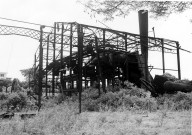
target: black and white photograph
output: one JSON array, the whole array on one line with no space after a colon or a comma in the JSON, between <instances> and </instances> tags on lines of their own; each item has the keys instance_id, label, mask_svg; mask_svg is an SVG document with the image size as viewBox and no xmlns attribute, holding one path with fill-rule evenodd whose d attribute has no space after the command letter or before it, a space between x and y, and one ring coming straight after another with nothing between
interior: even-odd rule
<instances>
[{"instance_id":1,"label":"black and white photograph","mask_svg":"<svg viewBox=\"0 0 192 135\"><path fill-rule=\"evenodd\" d=\"M192 129L192 22L192 1L154 1L136 0L132 1L128 0L0 0L0 135L192 135Z\"/></svg>"}]
</instances>

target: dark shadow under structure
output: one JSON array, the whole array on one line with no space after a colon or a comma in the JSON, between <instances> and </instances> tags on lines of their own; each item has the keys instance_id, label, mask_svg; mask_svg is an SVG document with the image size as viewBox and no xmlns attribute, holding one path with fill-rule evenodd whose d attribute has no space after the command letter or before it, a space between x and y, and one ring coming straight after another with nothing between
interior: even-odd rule
<instances>
[{"instance_id":1,"label":"dark shadow under structure","mask_svg":"<svg viewBox=\"0 0 192 135\"><path fill-rule=\"evenodd\" d=\"M39 40L40 44L35 56L34 67L33 65L34 72L33 83L34 89L38 89L39 101L39 105L40 107L43 87L45 88L46 97L51 90L53 96L58 88L60 92L69 93L75 92L79 93L79 112L81 112L81 93L84 88L94 85L96 83L100 93L102 89L106 93L106 86L110 85L114 86L118 80L122 83L127 80L139 86L141 85L140 78L147 80L148 82L153 81L148 68L162 70L164 74L166 70L178 71L178 78L181 78L179 50L185 50L180 47L179 42L171 40L138 35L126 32L103 28L72 22L55 22L53 27L47 26L40 26L40 30L36 30L28 28L18 27L14 26L0 25L0 35L18 35L30 37ZM160 51L162 54L162 68L157 68L149 67L144 56L145 51L143 52L140 48L147 46L147 51ZM165 60L164 53L169 53L176 54L178 64L177 69L165 69Z\"/></svg>"}]
</instances>

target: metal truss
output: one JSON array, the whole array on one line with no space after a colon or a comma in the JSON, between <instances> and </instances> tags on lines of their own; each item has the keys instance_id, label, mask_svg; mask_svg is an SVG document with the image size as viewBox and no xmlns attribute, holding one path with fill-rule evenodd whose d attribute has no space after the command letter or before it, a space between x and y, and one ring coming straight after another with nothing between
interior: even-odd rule
<instances>
[{"instance_id":1,"label":"metal truss","mask_svg":"<svg viewBox=\"0 0 192 135\"><path fill-rule=\"evenodd\" d=\"M179 78L181 77L180 68L180 61L179 50L188 51L181 48L178 41L176 41L160 38L148 37L144 37L140 35L126 32L92 26L78 23L74 22L69 23L65 22L56 22L53 27L49 27L49 32L43 31L46 26L41 26L40 30L36 30L28 28L4 25L0 25L0 35L17 35L29 37L34 39L39 40L40 44L35 56L34 68L35 70L34 78L39 79L35 81L38 85L39 91L39 106L41 102L42 87L43 85L43 78L45 78L46 94L48 90L48 82L52 82L52 91L54 95L56 86L58 81L61 85L62 89L66 91L71 91L66 88L70 83L69 89L74 89L76 84L78 89L79 95L81 95L82 87L82 82L86 85L87 81L91 81L96 78L100 80L104 83L105 78L112 79L116 76L121 76L120 72L120 68L124 69L124 78L126 79L130 78L128 68L129 64L133 66L138 66L142 71L145 67L147 63L143 63L143 58L141 48L142 46L146 47L148 51L158 51L162 52L162 69L164 74L166 69L164 63L165 59L164 57L164 53L170 53L177 54L178 69L177 69ZM103 56L107 56L108 60L106 65L111 66L108 68L114 69L113 73L108 74L105 70L105 66L101 67L103 63L101 58ZM118 63L109 65L111 61L110 58L113 55L114 58L121 56L126 56L121 65ZM87 75L87 70L91 71L94 70L94 77L91 75ZM148 44L141 44L141 41L143 41ZM116 68L119 74L115 73ZM102 86L104 91L105 87L106 86ZM97 60L96 64L94 60ZM94 65L94 68L90 67ZM139 70L136 72L140 72Z\"/></svg>"}]
</instances>

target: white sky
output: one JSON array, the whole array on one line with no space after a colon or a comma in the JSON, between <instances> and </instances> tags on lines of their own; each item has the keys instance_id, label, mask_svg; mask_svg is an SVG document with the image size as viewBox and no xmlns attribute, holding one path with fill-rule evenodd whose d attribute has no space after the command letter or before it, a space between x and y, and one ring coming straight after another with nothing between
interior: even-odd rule
<instances>
[{"instance_id":1,"label":"white sky","mask_svg":"<svg viewBox=\"0 0 192 135\"><path fill-rule=\"evenodd\" d=\"M90 25L94 25L104 27L106 27L97 21L97 19L101 21L101 19L90 18L88 14L84 12L84 7L75 0L0 0L0 17L2 17L19 20L52 26L54 22L76 22ZM0 36L0 72L8 72L8 77L17 78L24 80L19 70L29 68L33 65L34 61L34 54L39 44L37 40L31 39L26 37L14 36ZM149 31L151 31L152 27L155 27L155 31L156 37L165 38L173 40L179 41L182 48L192 51L192 23L189 22L189 20L192 16L191 11L188 11L183 14L171 15L168 19L155 20L149 17ZM113 29L126 31L132 33L139 34L138 17L138 13L132 13L125 18L117 18L112 22L103 22L108 26ZM192 59L192 54L185 52L181 52L181 76L183 79L186 78L192 80L192 72L191 68L192 66L190 62ZM176 63L176 55L166 55L166 68L177 68ZM157 67L161 67L161 56L153 53L149 57L150 64ZM14 25L28 27L40 30L38 26L29 25L7 21L0 19L0 24L9 25ZM153 70L151 74L162 74L162 71ZM169 72L176 76L177 76L177 72ZM149 32L149 36L153 36L153 32Z\"/></svg>"}]
</instances>

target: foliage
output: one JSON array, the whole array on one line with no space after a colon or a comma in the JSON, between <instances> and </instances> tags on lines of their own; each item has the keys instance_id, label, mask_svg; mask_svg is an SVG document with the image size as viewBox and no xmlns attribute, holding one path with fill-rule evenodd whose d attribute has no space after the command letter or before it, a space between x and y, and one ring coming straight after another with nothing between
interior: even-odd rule
<instances>
[{"instance_id":1,"label":"foliage","mask_svg":"<svg viewBox=\"0 0 192 135\"><path fill-rule=\"evenodd\" d=\"M8 97L8 93L1 92L0 95L0 100L6 100Z\"/></svg>"},{"instance_id":2,"label":"foliage","mask_svg":"<svg viewBox=\"0 0 192 135\"><path fill-rule=\"evenodd\" d=\"M116 87L114 91L111 87L107 90L111 90L106 93L102 93L99 98L98 93L99 92L95 89L87 89L82 93L83 97L83 108L84 110L93 111L105 110L107 109L116 110L122 107L122 106L128 109L135 108L133 109L138 109L149 110L150 108L150 111L155 110L157 109L157 105L155 99L151 97L150 98L150 93L149 93L144 90L130 84L127 84L127 87L123 89L124 88L120 88L118 91Z\"/></svg>"},{"instance_id":3,"label":"foliage","mask_svg":"<svg viewBox=\"0 0 192 135\"><path fill-rule=\"evenodd\" d=\"M22 110L27 104L27 96L23 93L19 92L15 92L10 94L9 93L7 100L6 99L6 104L8 108L6 109L8 109L15 110L13 109Z\"/></svg>"},{"instance_id":4,"label":"foliage","mask_svg":"<svg viewBox=\"0 0 192 135\"><path fill-rule=\"evenodd\" d=\"M177 94L173 96L173 99L172 99L175 104L174 103L174 108L172 109L177 110L190 110L192 105L192 93L188 93L178 92Z\"/></svg>"},{"instance_id":5,"label":"foliage","mask_svg":"<svg viewBox=\"0 0 192 135\"><path fill-rule=\"evenodd\" d=\"M165 94L157 98L157 103L159 108L162 109L161 107L171 110L190 110L192 105L192 93L188 93L178 92L175 94Z\"/></svg>"},{"instance_id":6,"label":"foliage","mask_svg":"<svg viewBox=\"0 0 192 135\"><path fill-rule=\"evenodd\" d=\"M24 81L22 81L21 83L20 81L20 86L24 88L25 89L27 89L29 85L28 86L28 82Z\"/></svg>"},{"instance_id":7,"label":"foliage","mask_svg":"<svg viewBox=\"0 0 192 135\"><path fill-rule=\"evenodd\" d=\"M173 13L181 13L188 9L190 9L192 6L192 2L190 1L137 1L117 0L110 0L112 1L106 0L89 0L85 2L81 0L78 1L85 6L85 11L87 11L90 15L95 17L96 14L101 15L103 15L105 20L113 20L115 16L121 16L125 17L126 16L132 11L137 11L143 9L148 10L152 15L152 17L156 18L168 16Z\"/></svg>"},{"instance_id":8,"label":"foliage","mask_svg":"<svg viewBox=\"0 0 192 135\"><path fill-rule=\"evenodd\" d=\"M9 120L0 120L0 133L3 135L125 135L129 134L140 135L155 135L159 134L176 135L174 134L181 135L189 135L191 132L191 118L190 111L174 112L170 112L162 113L156 112L152 112L147 116L136 111L134 112L124 110L123 112L118 111L114 112L109 111L101 112L82 112L81 114L77 114L77 107L76 109L77 103L72 106L68 104L64 103L59 105L52 108L42 110L34 117L29 119L21 120L17 115L13 118Z\"/></svg>"},{"instance_id":9,"label":"foliage","mask_svg":"<svg viewBox=\"0 0 192 135\"><path fill-rule=\"evenodd\" d=\"M0 82L0 86L2 89L2 86L6 87L6 90L10 85L11 87L12 81L9 79L1 79Z\"/></svg>"},{"instance_id":10,"label":"foliage","mask_svg":"<svg viewBox=\"0 0 192 135\"><path fill-rule=\"evenodd\" d=\"M21 74L24 76L26 81L33 80L32 78L34 73L34 69L33 68L30 68L26 69L20 70Z\"/></svg>"},{"instance_id":11,"label":"foliage","mask_svg":"<svg viewBox=\"0 0 192 135\"><path fill-rule=\"evenodd\" d=\"M12 92L16 92L21 91L20 83L19 79L15 78L14 77L12 84L12 89L11 87Z\"/></svg>"}]
</instances>

